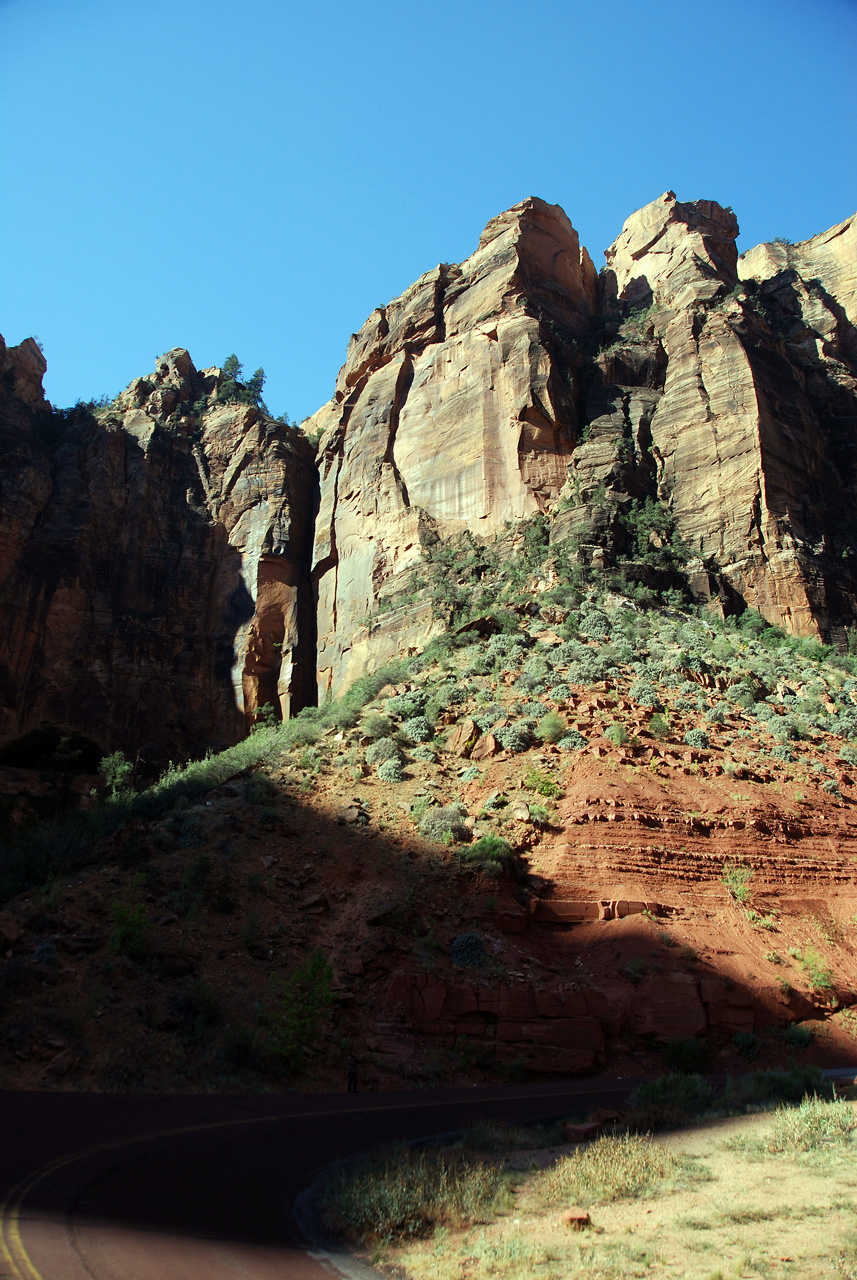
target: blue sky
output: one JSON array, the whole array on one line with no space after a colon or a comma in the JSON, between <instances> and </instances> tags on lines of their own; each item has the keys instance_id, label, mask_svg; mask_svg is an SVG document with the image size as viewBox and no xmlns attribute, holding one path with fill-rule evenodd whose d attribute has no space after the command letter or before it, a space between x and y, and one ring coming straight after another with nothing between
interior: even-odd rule
<instances>
[{"instance_id":1,"label":"blue sky","mask_svg":"<svg viewBox=\"0 0 857 1280\"><path fill-rule=\"evenodd\" d=\"M857 210L857 0L654 0L596 5L590 0L433 0L430 5L348 0L130 0L0 0L0 106L3 122L1 331L10 344L38 334L48 355L47 393L59 405L119 390L171 346L186 346L200 368L236 352L248 368L265 367L269 407L301 419L328 398L349 337L371 311L436 263L466 257L489 218L532 193L563 205L597 264L629 213L671 187L681 199L712 198L734 207L742 227L741 249L780 234L797 241L840 221Z\"/></svg>"}]
</instances>

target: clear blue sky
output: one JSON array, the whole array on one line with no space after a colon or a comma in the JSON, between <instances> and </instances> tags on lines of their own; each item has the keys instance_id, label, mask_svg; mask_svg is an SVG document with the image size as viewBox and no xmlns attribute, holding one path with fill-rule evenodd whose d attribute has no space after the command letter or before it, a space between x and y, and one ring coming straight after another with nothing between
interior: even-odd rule
<instances>
[{"instance_id":1,"label":"clear blue sky","mask_svg":"<svg viewBox=\"0 0 857 1280\"><path fill-rule=\"evenodd\" d=\"M563 205L597 264L629 214L670 187L684 200L708 197L733 206L741 222L741 249L779 234L798 241L842 220L857 209L857 0L612 0L432 0L431 4L363 0L0 0L0 102L3 122L0 329L10 344L38 334L48 357L47 394L58 405L119 390L171 346L186 346L198 366L217 363L234 350L248 368L265 367L269 407L301 419L328 398L349 337L369 313L438 262L465 258L489 218L532 193Z\"/></svg>"}]
</instances>

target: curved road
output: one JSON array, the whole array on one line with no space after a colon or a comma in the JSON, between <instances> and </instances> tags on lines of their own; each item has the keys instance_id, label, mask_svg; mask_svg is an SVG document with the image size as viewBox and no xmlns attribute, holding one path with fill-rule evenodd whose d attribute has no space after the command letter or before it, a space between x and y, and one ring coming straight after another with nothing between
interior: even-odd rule
<instances>
[{"instance_id":1,"label":"curved road","mask_svg":"<svg viewBox=\"0 0 857 1280\"><path fill-rule=\"evenodd\" d=\"M492 1115L514 1121L535 1120L620 1103L632 1087L632 1081L580 1081L485 1089L437 1090L396 1094L251 1096L241 1097L0 1093L0 1276L7 1280L275 1280L330 1280L331 1273L340 1274L332 1256L310 1250L291 1211L297 1196L330 1161L394 1139L419 1137L464 1127L477 1117Z\"/></svg>"}]
</instances>

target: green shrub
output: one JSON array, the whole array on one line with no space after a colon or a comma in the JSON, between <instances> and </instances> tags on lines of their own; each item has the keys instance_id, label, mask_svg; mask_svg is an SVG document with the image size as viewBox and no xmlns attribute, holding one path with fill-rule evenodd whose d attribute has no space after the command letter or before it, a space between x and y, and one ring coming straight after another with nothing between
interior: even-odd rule
<instances>
[{"instance_id":1,"label":"green shrub","mask_svg":"<svg viewBox=\"0 0 857 1280\"><path fill-rule=\"evenodd\" d=\"M560 749L567 751L574 751L579 750L586 746L588 741L585 736L575 729L570 729L559 741L557 744Z\"/></svg>"},{"instance_id":2,"label":"green shrub","mask_svg":"<svg viewBox=\"0 0 857 1280\"><path fill-rule=\"evenodd\" d=\"M629 744L629 736L626 726L620 722L613 722L605 727L603 736L616 746L623 746Z\"/></svg>"},{"instance_id":3,"label":"green shrub","mask_svg":"<svg viewBox=\"0 0 857 1280\"><path fill-rule=\"evenodd\" d=\"M735 901L743 903L747 901L750 895L750 884L753 873L751 867L725 863L721 881L727 888L731 896Z\"/></svg>"},{"instance_id":4,"label":"green shrub","mask_svg":"<svg viewBox=\"0 0 857 1280\"><path fill-rule=\"evenodd\" d=\"M365 715L361 723L361 727L365 734L374 739L380 739L389 737L393 731L394 725L392 720L388 716L373 712Z\"/></svg>"},{"instance_id":5,"label":"green shrub","mask_svg":"<svg viewBox=\"0 0 857 1280\"><path fill-rule=\"evenodd\" d=\"M366 749L366 762L370 765L375 765L392 759L401 763L404 757L398 744L391 738L384 737L376 740Z\"/></svg>"},{"instance_id":6,"label":"green shrub","mask_svg":"<svg viewBox=\"0 0 857 1280\"><path fill-rule=\"evenodd\" d=\"M780 1106L775 1113L773 1127L769 1135L760 1142L761 1150L768 1154L812 1153L828 1149L853 1145L857 1131L857 1113L849 1103L840 1099L828 1100L817 1097L804 1098L797 1108Z\"/></svg>"},{"instance_id":7,"label":"green shrub","mask_svg":"<svg viewBox=\"0 0 857 1280\"><path fill-rule=\"evenodd\" d=\"M629 689L629 695L639 706L658 710L662 710L662 704L652 684L645 680L637 680L632 683Z\"/></svg>"},{"instance_id":8,"label":"green shrub","mask_svg":"<svg viewBox=\"0 0 857 1280\"><path fill-rule=\"evenodd\" d=\"M467 840L470 836L470 830L466 823L467 811L462 805L453 805L444 807L437 806L427 810L420 821L419 830L424 837L438 843L443 843L450 839L459 840Z\"/></svg>"},{"instance_id":9,"label":"green shrub","mask_svg":"<svg viewBox=\"0 0 857 1280\"><path fill-rule=\"evenodd\" d=\"M537 738L545 742L556 743L566 734L567 725L563 718L555 712L549 711L539 719L535 732Z\"/></svg>"},{"instance_id":10,"label":"green shrub","mask_svg":"<svg viewBox=\"0 0 857 1280\"><path fill-rule=\"evenodd\" d=\"M812 1028L803 1024L788 1024L781 1032L782 1038L786 1044L794 1048L807 1048L812 1042L814 1038L814 1034Z\"/></svg>"},{"instance_id":11,"label":"green shrub","mask_svg":"<svg viewBox=\"0 0 857 1280\"><path fill-rule=\"evenodd\" d=\"M103 757L99 765L99 773L103 780L108 793L108 798L113 801L126 798L133 794L131 784L134 768L133 763L125 757L121 750L110 755Z\"/></svg>"},{"instance_id":12,"label":"green shrub","mask_svg":"<svg viewBox=\"0 0 857 1280\"><path fill-rule=\"evenodd\" d=\"M414 747L411 753L414 760L430 763L435 763L437 759L435 751L428 745L421 744Z\"/></svg>"},{"instance_id":13,"label":"green shrub","mask_svg":"<svg viewBox=\"0 0 857 1280\"><path fill-rule=\"evenodd\" d=\"M460 1153L402 1146L371 1156L356 1169L341 1169L333 1174L322 1191L320 1205L323 1216L334 1230L361 1244L376 1241L387 1243L428 1233L434 1225L457 1225L483 1220L501 1185L501 1170L493 1165L475 1161Z\"/></svg>"},{"instance_id":14,"label":"green shrub","mask_svg":"<svg viewBox=\"0 0 857 1280\"><path fill-rule=\"evenodd\" d=\"M708 1059L708 1044L703 1040L696 1037L689 1037L671 1041L667 1046L667 1061L673 1071L688 1074L698 1073L706 1066Z\"/></svg>"},{"instance_id":15,"label":"green shrub","mask_svg":"<svg viewBox=\"0 0 857 1280\"><path fill-rule=\"evenodd\" d=\"M461 781L464 783L468 783L476 780L481 777L481 770L475 765L471 765L465 769L461 776Z\"/></svg>"},{"instance_id":16,"label":"green shrub","mask_svg":"<svg viewBox=\"0 0 857 1280\"><path fill-rule=\"evenodd\" d=\"M696 1117L710 1108L713 1095L712 1087L699 1074L687 1074L682 1072L668 1074L646 1082L639 1086L631 1097L631 1105L639 1122L645 1127L656 1128L680 1123L690 1117Z\"/></svg>"},{"instance_id":17,"label":"green shrub","mask_svg":"<svg viewBox=\"0 0 857 1280\"><path fill-rule=\"evenodd\" d=\"M467 863L490 875L499 875L505 873L519 876L522 870L522 866L519 856L505 839L490 833L481 837L467 849L465 855Z\"/></svg>"},{"instance_id":18,"label":"green shrub","mask_svg":"<svg viewBox=\"0 0 857 1280\"><path fill-rule=\"evenodd\" d=\"M144 877L138 873L132 880L122 895L114 898L110 904L110 912L113 922L113 928L109 941L109 949L112 953L123 955L136 961L145 959L149 951L151 939L151 923L147 909L142 899Z\"/></svg>"},{"instance_id":19,"label":"green shrub","mask_svg":"<svg viewBox=\"0 0 857 1280\"><path fill-rule=\"evenodd\" d=\"M504 749L513 752L523 752L531 746L531 734L526 725L518 723L506 726L498 731L496 736Z\"/></svg>"},{"instance_id":20,"label":"green shrub","mask_svg":"<svg viewBox=\"0 0 857 1280\"><path fill-rule=\"evenodd\" d=\"M431 741L434 737L434 728L424 716L416 716L405 720L402 726L402 734L408 741L422 743Z\"/></svg>"},{"instance_id":21,"label":"green shrub","mask_svg":"<svg viewBox=\"0 0 857 1280\"><path fill-rule=\"evenodd\" d=\"M761 1042L758 1036L750 1032L742 1032L738 1031L732 1036L732 1044L739 1053L748 1060L752 1061L758 1056L761 1049Z\"/></svg>"},{"instance_id":22,"label":"green shrub","mask_svg":"<svg viewBox=\"0 0 857 1280\"><path fill-rule=\"evenodd\" d=\"M648 725L649 731L657 740L664 741L668 739L670 735L670 726L669 721L665 715L657 713L651 717Z\"/></svg>"},{"instance_id":23,"label":"green shrub","mask_svg":"<svg viewBox=\"0 0 857 1280\"><path fill-rule=\"evenodd\" d=\"M306 962L295 967L278 985L267 1013L267 1018L274 1046L283 1063L290 1069L298 1069L306 1051L314 1046L318 1038L320 1018L333 1001L333 973L331 964L322 950L317 948Z\"/></svg>"},{"instance_id":24,"label":"green shrub","mask_svg":"<svg viewBox=\"0 0 857 1280\"><path fill-rule=\"evenodd\" d=\"M707 750L710 746L710 742L708 736L703 730L692 728L685 733L684 738L684 743L697 750Z\"/></svg>"},{"instance_id":25,"label":"green shrub","mask_svg":"<svg viewBox=\"0 0 857 1280\"><path fill-rule=\"evenodd\" d=\"M810 1067L789 1071L758 1071L736 1078L728 1079L721 1098L722 1105L728 1110L743 1109L747 1106L768 1103L772 1101L797 1102L806 1096L833 1097L833 1085L822 1076L818 1068Z\"/></svg>"},{"instance_id":26,"label":"green shrub","mask_svg":"<svg viewBox=\"0 0 857 1280\"><path fill-rule=\"evenodd\" d=\"M550 688L548 694L552 701L560 703L566 701L571 697L572 693L569 685L564 683L558 683Z\"/></svg>"},{"instance_id":27,"label":"green shrub","mask_svg":"<svg viewBox=\"0 0 857 1280\"><path fill-rule=\"evenodd\" d=\"M427 700L427 694L421 690L414 690L403 694L390 697L386 703L386 709L392 715L404 718L419 716L424 710Z\"/></svg>"},{"instance_id":28,"label":"green shrub","mask_svg":"<svg viewBox=\"0 0 857 1280\"><path fill-rule=\"evenodd\" d=\"M802 952L794 949L791 953L803 970L811 988L818 991L829 990L833 987L832 972L817 951L811 948L807 948Z\"/></svg>"},{"instance_id":29,"label":"green shrub","mask_svg":"<svg viewBox=\"0 0 857 1280\"><path fill-rule=\"evenodd\" d=\"M401 760L393 758L383 760L378 766L377 775L381 781L389 783L399 783L405 780L406 776Z\"/></svg>"},{"instance_id":30,"label":"green shrub","mask_svg":"<svg viewBox=\"0 0 857 1280\"><path fill-rule=\"evenodd\" d=\"M727 722L730 708L726 702L718 702L707 710L704 717L709 724L722 725Z\"/></svg>"},{"instance_id":31,"label":"green shrub","mask_svg":"<svg viewBox=\"0 0 857 1280\"><path fill-rule=\"evenodd\" d=\"M531 766L526 772L522 779L523 786L527 789L546 797L555 799L562 795L562 789L546 771Z\"/></svg>"},{"instance_id":32,"label":"green shrub","mask_svg":"<svg viewBox=\"0 0 857 1280\"><path fill-rule=\"evenodd\" d=\"M487 954L483 939L476 933L466 933L456 937L451 945L450 956L451 962L457 967L478 967L486 960Z\"/></svg>"}]
</instances>

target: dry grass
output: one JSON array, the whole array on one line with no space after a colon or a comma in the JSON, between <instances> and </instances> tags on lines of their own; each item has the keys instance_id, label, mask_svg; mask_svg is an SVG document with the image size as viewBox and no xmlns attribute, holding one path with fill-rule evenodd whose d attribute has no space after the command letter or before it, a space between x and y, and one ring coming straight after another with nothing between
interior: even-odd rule
<instances>
[{"instance_id":1,"label":"dry grass","mask_svg":"<svg viewBox=\"0 0 857 1280\"><path fill-rule=\"evenodd\" d=\"M439 1223L461 1224L479 1221L492 1205L501 1187L502 1175L498 1165L469 1159L461 1153L397 1146L371 1156L357 1169L342 1169L333 1174L323 1192L320 1207L329 1225L350 1239L361 1244L377 1241L387 1242L422 1234Z\"/></svg>"},{"instance_id":2,"label":"dry grass","mask_svg":"<svg viewBox=\"0 0 857 1280\"><path fill-rule=\"evenodd\" d=\"M540 1179L539 1192L542 1202L548 1206L575 1204L586 1206L645 1196L675 1177L678 1170L677 1162L667 1149L653 1142L649 1136L623 1135L618 1137L603 1136L585 1147L577 1149L561 1159Z\"/></svg>"},{"instance_id":3,"label":"dry grass","mask_svg":"<svg viewBox=\"0 0 857 1280\"><path fill-rule=\"evenodd\" d=\"M602 1139L583 1150L550 1152L552 1167L519 1173L508 1208L494 1214L491 1222L455 1230L443 1225L430 1239L412 1240L377 1257L376 1262L414 1280L481 1280L481 1276L509 1280L619 1280L629 1277L692 1280L782 1280L857 1280L857 1246L853 1209L857 1180L851 1145L857 1120L853 1104L814 1098L776 1112L721 1120L662 1138ZM568 1232L561 1221L563 1208L583 1202L591 1206L592 1225L587 1232Z\"/></svg>"}]
</instances>

